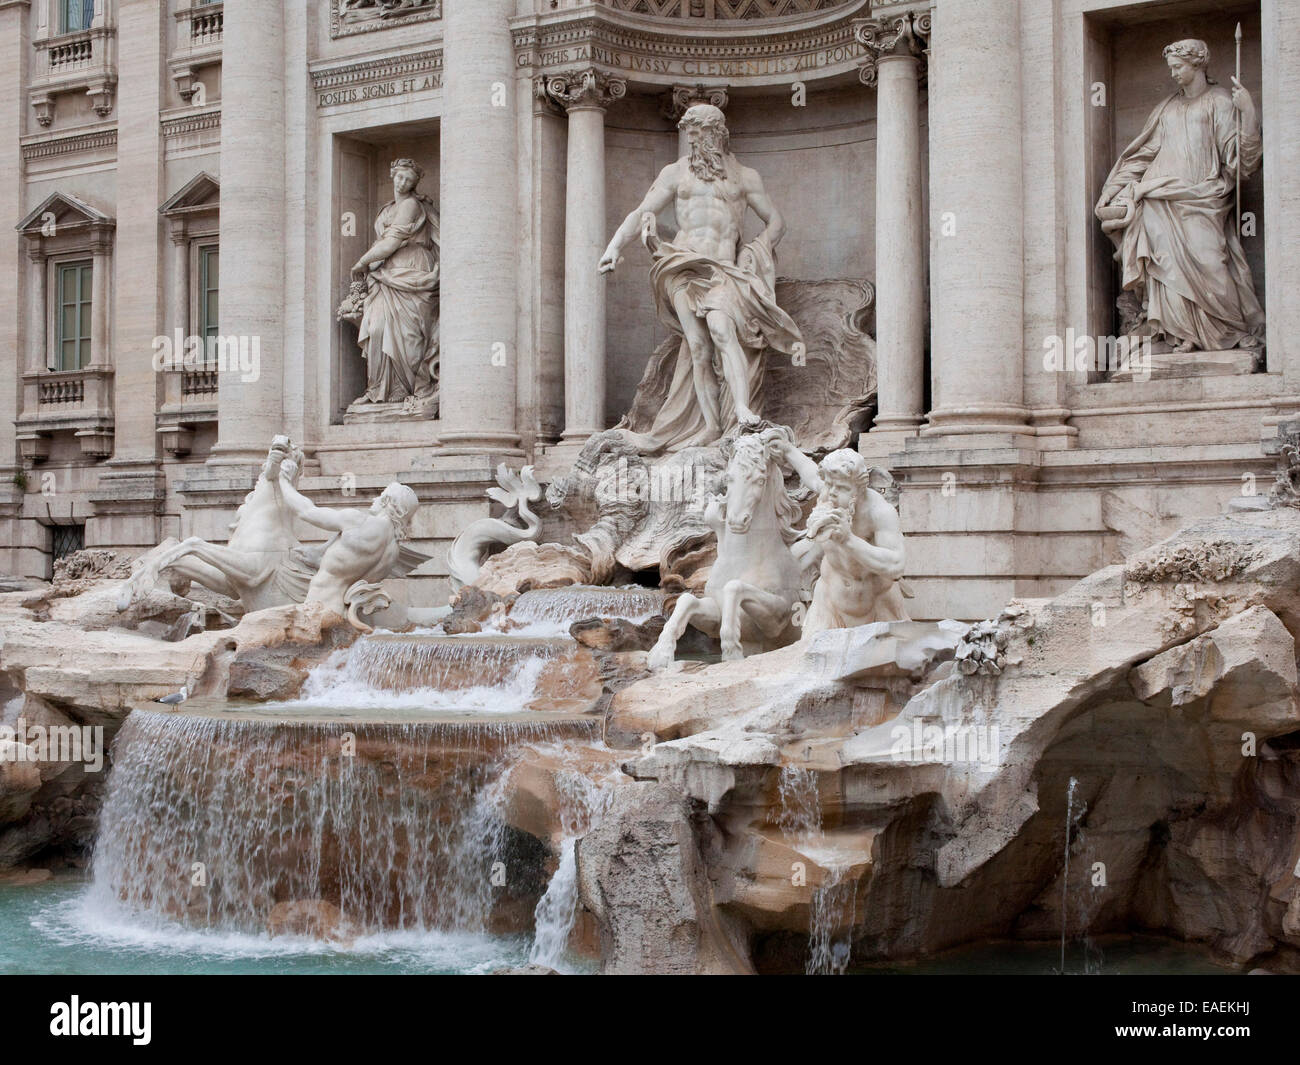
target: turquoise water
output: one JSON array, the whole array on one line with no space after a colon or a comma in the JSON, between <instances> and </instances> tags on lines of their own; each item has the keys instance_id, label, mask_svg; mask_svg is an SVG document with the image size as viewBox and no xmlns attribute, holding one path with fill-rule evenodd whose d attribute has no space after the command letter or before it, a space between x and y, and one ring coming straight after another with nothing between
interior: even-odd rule
<instances>
[{"instance_id":1,"label":"turquoise water","mask_svg":"<svg viewBox=\"0 0 1300 1065\"><path fill-rule=\"evenodd\" d=\"M1078 943L1068 944L1065 968L1066 975L1219 975L1240 973L1239 969L1218 964L1203 950L1197 946L1155 936L1115 936L1090 940L1086 950ZM963 947L911 963L856 967L851 970L862 974L915 975L957 974L982 975L1053 975L1061 969L1060 943L999 941Z\"/></svg>"},{"instance_id":2,"label":"turquoise water","mask_svg":"<svg viewBox=\"0 0 1300 1065\"><path fill-rule=\"evenodd\" d=\"M349 948L293 937L209 933L167 924L147 924L95 906L87 897L87 882L79 878L64 878L26 886L0 884L0 974L110 975L269 974L485 974L501 968L526 964L532 937L440 932L394 932L358 938ZM1076 944L1066 956L1068 973L1200 975L1239 972L1217 964L1198 948L1158 937L1136 936L1101 939L1091 943L1086 958ZM1059 969L1059 944L998 942L962 948L913 963L852 967L860 975L1051 975ZM591 971L589 962L574 968Z\"/></svg>"},{"instance_id":3,"label":"turquoise water","mask_svg":"<svg viewBox=\"0 0 1300 1065\"><path fill-rule=\"evenodd\" d=\"M89 902L86 880L71 877L32 885L0 884L0 974L105 975L155 974L176 975L205 974L478 974L526 963L532 937L440 932L393 932L358 938L349 948L296 937L202 932L172 924L142 922Z\"/></svg>"}]
</instances>

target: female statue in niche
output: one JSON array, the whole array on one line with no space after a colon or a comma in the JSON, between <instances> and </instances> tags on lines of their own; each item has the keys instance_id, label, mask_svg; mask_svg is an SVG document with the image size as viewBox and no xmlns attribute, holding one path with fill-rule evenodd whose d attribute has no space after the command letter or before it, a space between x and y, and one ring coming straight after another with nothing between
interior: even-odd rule
<instances>
[{"instance_id":1,"label":"female statue in niche","mask_svg":"<svg viewBox=\"0 0 1300 1065\"><path fill-rule=\"evenodd\" d=\"M1153 110L1137 138L1125 149L1108 176L1095 212L1117 248L1116 257L1122 268L1120 307L1126 331L1167 341L1174 352L1263 348L1264 318L1236 227L1234 212L1238 172L1242 181L1257 169L1263 152L1260 124L1252 96L1235 76L1231 92L1206 76L1209 48L1203 40L1187 39L1170 44L1162 51L1178 89Z\"/></svg>"},{"instance_id":2,"label":"female statue in niche","mask_svg":"<svg viewBox=\"0 0 1300 1065\"><path fill-rule=\"evenodd\" d=\"M431 201L416 190L424 171L413 159L403 158L390 164L394 198L381 209L375 223L376 240L351 269L352 285L339 317L354 321L359 303L358 341L367 364L367 389L348 410L363 413L367 405L403 403L405 412L434 416L437 408L439 346L438 341L439 229L437 212Z\"/></svg>"}]
</instances>

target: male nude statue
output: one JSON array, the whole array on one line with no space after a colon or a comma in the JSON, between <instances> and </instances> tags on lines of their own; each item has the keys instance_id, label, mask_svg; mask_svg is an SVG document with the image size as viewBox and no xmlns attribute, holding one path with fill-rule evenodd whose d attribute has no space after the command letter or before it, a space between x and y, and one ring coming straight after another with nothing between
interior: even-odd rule
<instances>
[{"instance_id":1,"label":"male nude statue","mask_svg":"<svg viewBox=\"0 0 1300 1065\"><path fill-rule=\"evenodd\" d=\"M839 449L826 456L819 467L793 445L785 445L786 457L803 483L817 493L818 501L808 519L803 543L795 546L805 566L812 565L820 554L820 571L800 637L805 640L826 629L851 627L873 622L910 620L903 601L910 593L902 579L905 562L903 538L898 514L885 497L870 486L871 470L863 457L852 449Z\"/></svg>"},{"instance_id":2,"label":"male nude statue","mask_svg":"<svg viewBox=\"0 0 1300 1065\"><path fill-rule=\"evenodd\" d=\"M379 582L400 572L398 561L402 551L401 543L409 534L411 520L418 505L418 498L410 487L395 481L389 484L368 510L323 508L302 495L282 473L281 488L286 503L297 517L316 527L336 534L325 546L316 572L308 585L305 602L323 602L338 615L350 617L349 610L362 597L375 594Z\"/></svg>"},{"instance_id":3,"label":"male nude statue","mask_svg":"<svg viewBox=\"0 0 1300 1065\"><path fill-rule=\"evenodd\" d=\"M689 153L662 170L640 204L622 222L599 262L600 273L615 270L622 247L637 234L652 255L651 280L660 320L683 338L668 395L648 434L632 434L639 449L650 452L711 444L735 429L754 429L761 421L762 352L766 346L794 355L803 347L798 325L775 303L775 248L786 228L755 170L741 165L731 153L723 113L708 103L690 106L678 124L688 137ZM671 242L658 238L655 214L672 204L680 228ZM740 247L746 211L751 207L766 227L754 241Z\"/></svg>"}]
</instances>

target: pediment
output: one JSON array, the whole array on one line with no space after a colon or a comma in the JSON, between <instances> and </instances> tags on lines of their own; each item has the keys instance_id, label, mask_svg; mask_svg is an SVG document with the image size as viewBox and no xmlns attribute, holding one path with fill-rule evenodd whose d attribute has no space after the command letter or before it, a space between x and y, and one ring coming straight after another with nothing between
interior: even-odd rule
<instances>
[{"instance_id":1,"label":"pediment","mask_svg":"<svg viewBox=\"0 0 1300 1065\"><path fill-rule=\"evenodd\" d=\"M175 193L158 209L163 216L173 216L188 213L219 209L219 181L208 172L200 172Z\"/></svg>"},{"instance_id":2,"label":"pediment","mask_svg":"<svg viewBox=\"0 0 1300 1065\"><path fill-rule=\"evenodd\" d=\"M114 227L115 220L91 205L67 193L55 191L18 223L16 228L21 234L46 235L51 232L51 220L54 230L66 230L87 227Z\"/></svg>"}]
</instances>

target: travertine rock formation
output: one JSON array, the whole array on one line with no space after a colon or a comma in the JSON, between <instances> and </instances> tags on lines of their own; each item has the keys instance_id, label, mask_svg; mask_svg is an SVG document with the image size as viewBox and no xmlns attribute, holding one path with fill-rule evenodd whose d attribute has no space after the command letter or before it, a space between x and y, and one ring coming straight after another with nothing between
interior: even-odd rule
<instances>
[{"instance_id":1,"label":"travertine rock formation","mask_svg":"<svg viewBox=\"0 0 1300 1065\"><path fill-rule=\"evenodd\" d=\"M628 772L669 786L691 800L710 891L721 913L742 921L758 969L789 969L834 932L859 960L916 955L992 935L1048 936L1147 928L1197 940L1236 963L1268 957L1271 968L1300 967L1295 866L1300 846L1300 730L1294 633L1300 630L1300 517L1285 509L1207 519L1129 561L1093 574L1056 599L1019 602L966 636L951 630L925 655L853 659L879 644L864 628L824 632L810 644L715 666L690 666L636 683L614 696L607 732L610 743L630 748ZM1066 912L1061 913L1066 794L1071 777L1078 780ZM596 873L583 879L584 900L599 917L607 884ZM660 965L664 943L647 946L642 968ZM803 780L805 818L791 799L791 779ZM892 632L899 653L917 642ZM645 733L660 741L644 754Z\"/></svg>"}]
</instances>

